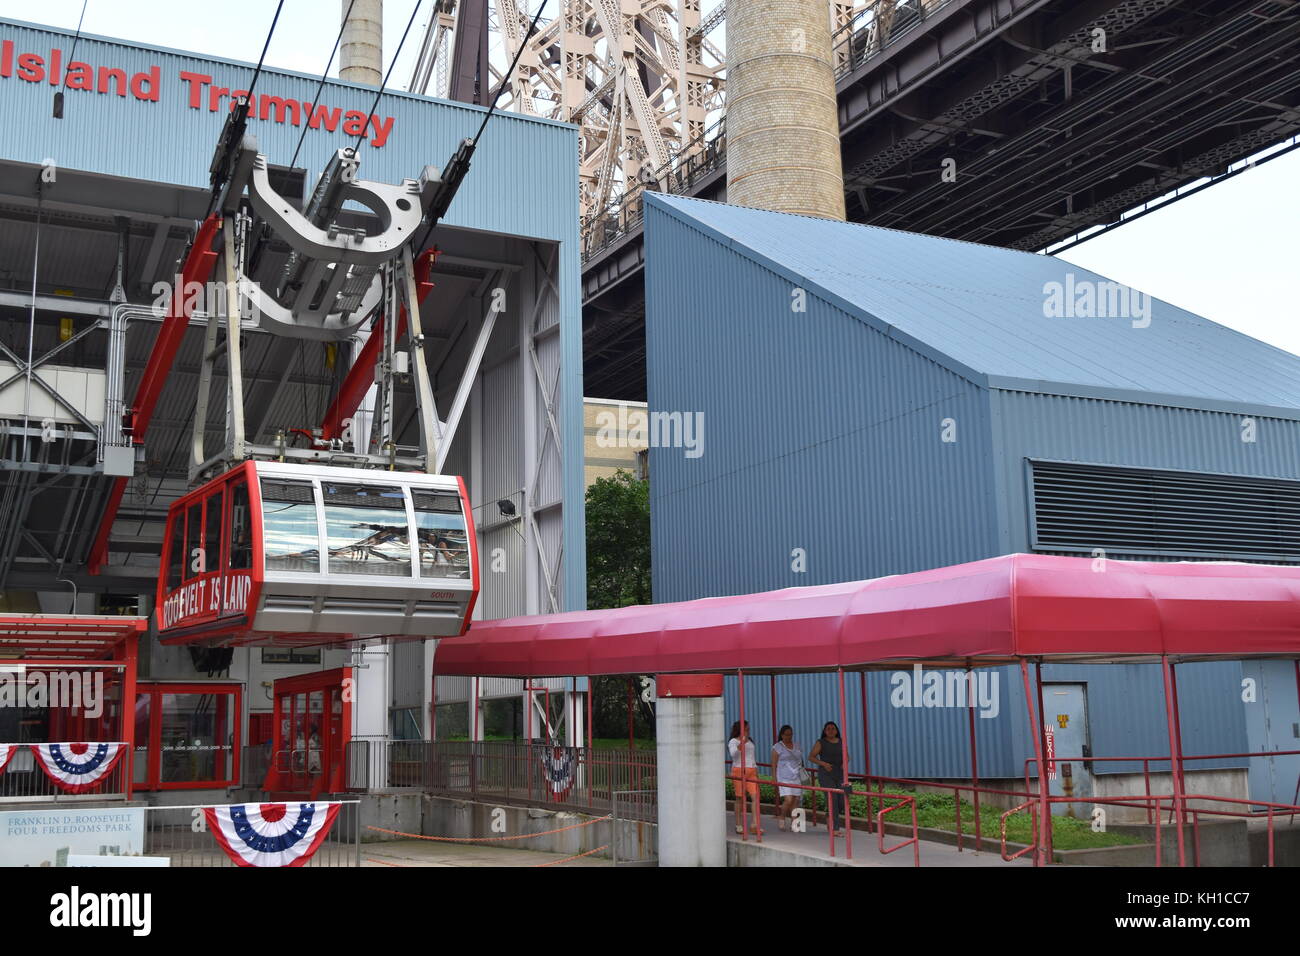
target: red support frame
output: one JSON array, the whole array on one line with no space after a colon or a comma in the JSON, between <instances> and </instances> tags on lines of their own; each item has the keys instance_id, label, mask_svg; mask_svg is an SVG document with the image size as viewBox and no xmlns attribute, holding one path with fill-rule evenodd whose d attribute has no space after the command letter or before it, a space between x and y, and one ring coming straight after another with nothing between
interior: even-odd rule
<instances>
[{"instance_id":1,"label":"red support frame","mask_svg":"<svg viewBox=\"0 0 1300 956\"><path fill-rule=\"evenodd\" d=\"M128 414L130 433L134 444L142 444L153 414L176 356L181 346L191 315L194 300L185 293L192 283L207 285L219 254L213 247L223 220L214 213L204 221L189 249L181 274L181 287L173 290L169 312L162 324ZM110 533L129 479L118 476L112 485L88 560L88 572L93 575L98 574L107 558Z\"/></svg>"},{"instance_id":2,"label":"red support frame","mask_svg":"<svg viewBox=\"0 0 1300 956\"><path fill-rule=\"evenodd\" d=\"M134 787L135 715L138 658L138 634L133 634L124 639L115 657L125 663L122 680L121 723L122 738L127 748L127 760L125 774L125 792L127 801L132 799Z\"/></svg>"},{"instance_id":3,"label":"red support frame","mask_svg":"<svg viewBox=\"0 0 1300 956\"><path fill-rule=\"evenodd\" d=\"M149 718L149 735L145 780L142 784L134 785L134 766L131 773L131 780L135 789L146 791L198 790L237 787L241 782L241 765L243 741L243 686L237 682L149 682L138 683L131 697L131 735L134 740L134 722L136 697L148 695L150 699ZM233 697L233 711L230 728L232 741L228 775L208 780L186 781L163 781L161 772L162 750L163 698L168 695L210 695L220 698Z\"/></svg>"},{"instance_id":4,"label":"red support frame","mask_svg":"<svg viewBox=\"0 0 1300 956\"><path fill-rule=\"evenodd\" d=\"M384 338L385 318L381 313L373 324L369 337L353 362L333 401L324 415L321 428L323 441L328 441L337 438L343 430L343 423L352 417L375 381L374 369L380 345ZM436 247L421 252L414 263L418 302L423 303L434 286L429 277L439 252ZM396 327L396 339L400 340L407 328L407 315L404 305L400 310Z\"/></svg>"}]
</instances>

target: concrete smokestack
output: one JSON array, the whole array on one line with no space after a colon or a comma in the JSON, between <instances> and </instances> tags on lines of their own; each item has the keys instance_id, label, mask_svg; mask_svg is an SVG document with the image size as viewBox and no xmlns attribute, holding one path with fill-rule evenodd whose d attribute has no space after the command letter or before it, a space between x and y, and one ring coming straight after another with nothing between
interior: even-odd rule
<instances>
[{"instance_id":1,"label":"concrete smokestack","mask_svg":"<svg viewBox=\"0 0 1300 956\"><path fill-rule=\"evenodd\" d=\"M383 0L356 0L352 4L351 16L347 16L349 0L341 0L341 12L345 17L340 48L340 78L345 81L379 87L382 81L382 38Z\"/></svg>"},{"instance_id":2,"label":"concrete smokestack","mask_svg":"<svg viewBox=\"0 0 1300 956\"><path fill-rule=\"evenodd\" d=\"M728 0L726 15L727 71L726 78L727 202L740 205L842 220L846 219L827 0Z\"/></svg>"}]
</instances>

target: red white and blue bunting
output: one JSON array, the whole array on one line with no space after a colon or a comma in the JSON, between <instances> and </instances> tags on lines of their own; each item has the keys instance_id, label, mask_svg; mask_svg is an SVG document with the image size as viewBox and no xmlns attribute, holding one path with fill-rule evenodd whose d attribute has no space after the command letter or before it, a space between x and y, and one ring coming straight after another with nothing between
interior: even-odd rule
<instances>
[{"instance_id":1,"label":"red white and blue bunting","mask_svg":"<svg viewBox=\"0 0 1300 956\"><path fill-rule=\"evenodd\" d=\"M573 749L559 746L543 745L541 749L541 760L544 777L552 794L561 800L566 799L574 784L576 762Z\"/></svg>"},{"instance_id":2,"label":"red white and blue bunting","mask_svg":"<svg viewBox=\"0 0 1300 956\"><path fill-rule=\"evenodd\" d=\"M0 744L0 773L2 773L9 762L17 751L19 745L15 744Z\"/></svg>"},{"instance_id":3,"label":"red white and blue bunting","mask_svg":"<svg viewBox=\"0 0 1300 956\"><path fill-rule=\"evenodd\" d=\"M293 803L233 805L203 808L207 824L222 849L237 865L247 867L302 867L312 856L326 838L337 817L341 804L331 803L291 802Z\"/></svg>"},{"instance_id":4,"label":"red white and blue bunting","mask_svg":"<svg viewBox=\"0 0 1300 956\"><path fill-rule=\"evenodd\" d=\"M68 793L83 793L97 788L114 768L126 752L125 744L118 742L106 743L61 742L32 744L31 748L42 771L60 789Z\"/></svg>"}]
</instances>

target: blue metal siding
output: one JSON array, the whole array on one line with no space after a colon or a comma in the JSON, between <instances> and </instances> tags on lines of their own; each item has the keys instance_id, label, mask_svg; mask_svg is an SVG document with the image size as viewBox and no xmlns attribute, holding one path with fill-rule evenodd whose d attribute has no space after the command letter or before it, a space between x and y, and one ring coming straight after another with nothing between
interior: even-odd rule
<instances>
[{"instance_id":1,"label":"blue metal siding","mask_svg":"<svg viewBox=\"0 0 1300 956\"><path fill-rule=\"evenodd\" d=\"M1156 665L1043 665L1043 682L1084 683L1087 687L1090 736L1095 757L1160 756L1170 753L1161 673ZM969 715L966 709L897 707L891 705L891 672L867 673L872 772L876 775L917 778L970 778ZM1178 665L1177 672L1185 756L1247 751L1246 707L1241 700L1242 665L1237 661ZM998 716L975 719L980 778L1023 778L1026 760L1034 754L1019 667L987 668L988 675L997 675ZM778 675L776 727L789 723L806 752L828 719L840 723L837 674ZM766 743L772 735L770 686L767 675L749 675L745 682L745 712L756 740ZM846 720L842 728L850 745L850 771L863 772L860 675L846 673ZM726 727L739 718L738 682L734 676L725 681ZM1143 770L1140 761L1107 761L1097 765L1097 773L1131 773ZM1200 770L1246 766L1244 759L1189 760L1188 768ZM1152 773L1168 772L1167 761L1150 764Z\"/></svg>"},{"instance_id":2,"label":"blue metal siding","mask_svg":"<svg viewBox=\"0 0 1300 956\"><path fill-rule=\"evenodd\" d=\"M1213 411L1001 390L991 391L994 461L1006 511L1004 552L1031 551L1026 459L1034 458L1136 467L1163 468L1283 478L1300 478L1300 422L1276 418L1256 418L1256 442L1242 442L1242 416Z\"/></svg>"},{"instance_id":3,"label":"blue metal siding","mask_svg":"<svg viewBox=\"0 0 1300 956\"><path fill-rule=\"evenodd\" d=\"M665 601L868 578L984 558L997 553L985 391L807 291L807 312L792 312L792 282L652 206L647 207L647 354L649 411L703 414L703 454L691 459L683 448L650 448L654 599ZM941 441L942 421L955 420L957 442ZM792 550L806 552L806 573L792 570Z\"/></svg>"},{"instance_id":4,"label":"blue metal siding","mask_svg":"<svg viewBox=\"0 0 1300 956\"><path fill-rule=\"evenodd\" d=\"M1090 734L1095 757L1168 755L1169 743L1161 668L1153 664L1091 665L1043 665L1043 681L1087 683ZM1184 755L1244 752L1247 748L1245 712L1241 697L1242 666L1238 661L1179 664L1176 669ZM1189 761L1188 770L1246 766L1244 759ZM1124 773L1141 772L1142 764L1117 761L1099 767L1097 772ZM1151 772L1168 772L1168 763L1151 764ZM1050 726L1054 715L1046 714Z\"/></svg>"},{"instance_id":5,"label":"blue metal siding","mask_svg":"<svg viewBox=\"0 0 1300 956\"><path fill-rule=\"evenodd\" d=\"M872 774L885 776L920 778L970 778L969 717L965 708L895 708L890 704L891 672L873 672L866 674ZM776 678L777 706L776 727L789 723L806 755L827 720L840 724L849 748L849 768L851 773L863 773L865 764L862 741L861 676L857 673L845 674L846 716L841 724L837 674L782 675ZM980 778L1013 777L1020 773L1026 747L1030 746L1019 673L1017 668L990 669L999 675L999 715L995 718L975 718ZM745 678L745 711L755 739L766 745L772 736L770 687L767 675L752 675ZM725 678L726 728L739 718L738 682L736 677Z\"/></svg>"}]
</instances>

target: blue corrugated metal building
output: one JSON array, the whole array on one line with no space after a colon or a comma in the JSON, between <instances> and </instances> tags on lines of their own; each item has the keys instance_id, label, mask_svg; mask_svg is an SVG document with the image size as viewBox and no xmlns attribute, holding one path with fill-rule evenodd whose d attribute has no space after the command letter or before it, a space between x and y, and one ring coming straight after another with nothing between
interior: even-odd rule
<instances>
[{"instance_id":1,"label":"blue corrugated metal building","mask_svg":"<svg viewBox=\"0 0 1300 956\"><path fill-rule=\"evenodd\" d=\"M647 383L651 411L698 416L699 446L689 454L673 444L666 424L652 440L650 459L655 600L667 601L879 577L1029 550L1119 559L1296 561L1292 515L1300 477L1300 358L1057 259L884 229L654 194L646 210ZM1178 675L1186 754L1299 748L1292 663L1183 664ZM1149 665L1051 666L1043 680L1084 689L1085 742L1096 756L1168 753L1159 670ZM890 675L873 673L867 679L873 772L891 775L955 778L969 774L966 711L896 709L889 704ZM1018 777L1030 752L1019 672L1002 671L999 717L977 721L981 777ZM779 677L776 724L790 723L808 744L839 708L833 675ZM1290 800L1300 760L1279 758L1250 766L1252 795ZM772 722L767 677L746 680L747 711L761 737ZM850 675L848 734L859 772L863 722L857 675ZM1243 702L1243 678L1273 689L1265 701ZM734 677L727 692L731 718L737 709ZM1193 764L1200 768L1246 765L1228 760Z\"/></svg>"}]
</instances>

